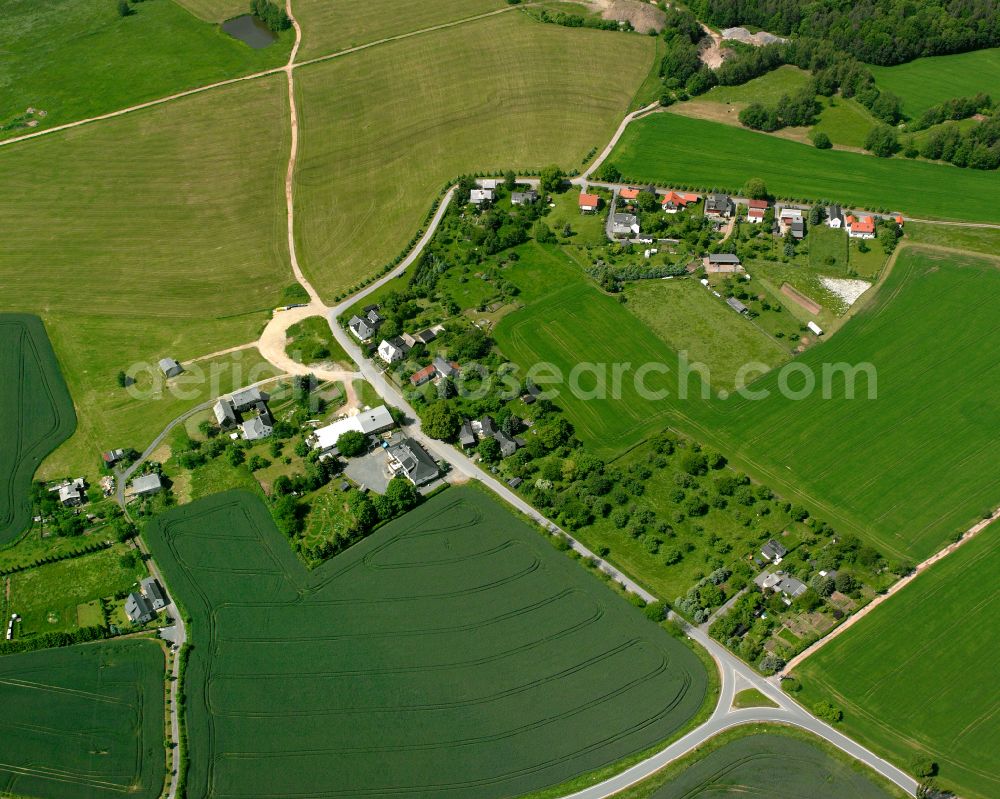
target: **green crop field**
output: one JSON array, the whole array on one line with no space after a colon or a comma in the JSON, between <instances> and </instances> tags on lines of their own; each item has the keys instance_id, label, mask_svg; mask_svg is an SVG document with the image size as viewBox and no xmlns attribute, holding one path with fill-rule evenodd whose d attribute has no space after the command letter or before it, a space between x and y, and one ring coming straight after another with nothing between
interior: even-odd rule
<instances>
[{"instance_id":1,"label":"green crop field","mask_svg":"<svg viewBox=\"0 0 1000 799\"><path fill-rule=\"evenodd\" d=\"M814 799L893 799L907 796L901 790L821 740L798 730L768 725L753 725L722 734L704 746L645 781L619 794L620 799L718 799L736 795L753 799L800 798L808 796Z\"/></svg>"},{"instance_id":2,"label":"green crop field","mask_svg":"<svg viewBox=\"0 0 1000 799\"><path fill-rule=\"evenodd\" d=\"M926 109L951 98L974 95L981 92L989 94L996 100L1000 97L1000 47L951 55L922 58L901 65L889 67L869 66L880 88L891 91L903 99L903 110L910 117L917 117Z\"/></svg>"},{"instance_id":3,"label":"green crop field","mask_svg":"<svg viewBox=\"0 0 1000 799\"><path fill-rule=\"evenodd\" d=\"M486 494L470 488L452 488L310 573L299 564L259 500L243 492L225 493L166 513L147 528L146 537L169 583L196 619L186 685L190 755L189 791L198 796L309 796L509 797L553 785L642 751L676 733L698 712L706 698L707 671L691 649L655 625Z\"/></svg>"},{"instance_id":4,"label":"green crop field","mask_svg":"<svg viewBox=\"0 0 1000 799\"><path fill-rule=\"evenodd\" d=\"M519 367L522 378L537 369L536 383L542 387L545 375L558 375L562 378L549 388L559 392L554 402L565 410L578 435L599 457L613 457L666 426L677 384L678 356L636 316L632 314L614 298L605 294L558 248L531 243L519 249L520 260L508 268L507 277L522 289L518 299L525 307L501 319L493 334L502 353ZM636 370L648 363L668 366L670 373L649 372L645 380L651 395L642 397L636 383ZM619 390L614 387L613 367L624 364ZM579 371L577 381L573 377L575 367L592 363L595 369ZM691 377L691 391L701 394L699 378ZM538 364L551 364L557 372L538 368ZM601 372L604 388L599 390L597 372ZM669 390L671 400L654 394Z\"/></svg>"},{"instance_id":5,"label":"green crop field","mask_svg":"<svg viewBox=\"0 0 1000 799\"><path fill-rule=\"evenodd\" d=\"M386 38L401 35L485 13L505 7L503 0L404 0L373 0L363 3L330 2L326 0L295 0L294 12L303 29L303 38L297 60L306 60Z\"/></svg>"},{"instance_id":6,"label":"green crop field","mask_svg":"<svg viewBox=\"0 0 1000 799\"><path fill-rule=\"evenodd\" d=\"M4 25L0 33L0 52L4 53L5 69L0 72L0 126L7 126L30 107L46 113L30 117L40 123L34 128L14 127L0 131L2 139L113 111L188 89L280 65L286 61L294 36L287 31L275 45L256 51L221 31L217 26L200 20L172 0L151 0L135 6L135 14L121 19L111 0L57 0L41 3L30 0L8 0L4 5Z\"/></svg>"},{"instance_id":7,"label":"green crop field","mask_svg":"<svg viewBox=\"0 0 1000 799\"><path fill-rule=\"evenodd\" d=\"M6 422L8 428L0 454L0 546L13 541L24 531L30 521L29 489L34 474L44 458L71 435L76 425L76 415L58 363L41 321L35 316L0 313L0 415Z\"/></svg>"},{"instance_id":8,"label":"green crop field","mask_svg":"<svg viewBox=\"0 0 1000 799\"><path fill-rule=\"evenodd\" d=\"M286 79L276 76L230 87L0 149L5 191L0 194L0 310L36 309L45 322L79 413L79 430L46 474L95 469L100 450L130 445L140 450L180 411L214 395L208 383L182 398L135 399L115 383L118 370L138 371L166 356L185 361L255 339L290 279L283 192L288 136ZM260 366L261 378L268 376L259 354L251 350L221 359L219 386L225 392L237 381L234 363L244 363L243 376Z\"/></svg>"},{"instance_id":9,"label":"green crop field","mask_svg":"<svg viewBox=\"0 0 1000 799\"><path fill-rule=\"evenodd\" d=\"M236 17L247 12L250 4L239 0L175 0L196 16L208 22L219 22Z\"/></svg>"},{"instance_id":10,"label":"green crop field","mask_svg":"<svg viewBox=\"0 0 1000 799\"><path fill-rule=\"evenodd\" d=\"M739 397L710 405L689 403L682 426L738 461L786 497L803 499L842 532L852 531L873 539L886 553L920 559L939 549L955 531L967 528L974 519L1000 501L1000 476L993 455L1000 441L1000 428L993 422L1000 411L1000 364L983 343L995 339L1000 322L988 298L1000 291L1000 270L995 261L908 249L901 251L893 270L872 302L845 325L835 338L809 349L795 362L815 377L817 389L801 400L781 394L780 374L772 372L751 387L770 392L762 401ZM829 378L828 399L823 399L823 365L871 363L877 373L877 400L868 400L868 378L859 372L854 399L848 399L843 374ZM803 386L803 374L791 374L787 384L793 392Z\"/></svg>"},{"instance_id":11,"label":"green crop field","mask_svg":"<svg viewBox=\"0 0 1000 799\"><path fill-rule=\"evenodd\" d=\"M738 316L720 299L713 296L709 290L693 279L677 280L648 280L635 283L627 289L628 308L667 344L675 352L687 351L690 362L704 363L710 370L713 387L731 389L741 366L751 360L773 367L791 358L790 349L767 334L752 321Z\"/></svg>"},{"instance_id":12,"label":"green crop field","mask_svg":"<svg viewBox=\"0 0 1000 799\"><path fill-rule=\"evenodd\" d=\"M722 124L661 112L631 123L608 160L630 179L670 185L690 185L736 191L751 177L763 177L770 191L778 196L818 200L832 200L848 206L893 208L909 215L986 222L1000 222L1000 211L992 199L1000 187L998 173L960 169L949 165L907 160L901 158L885 159L844 151L818 150L812 146Z\"/></svg>"},{"instance_id":13,"label":"green crop field","mask_svg":"<svg viewBox=\"0 0 1000 799\"><path fill-rule=\"evenodd\" d=\"M130 640L77 646L0 657L0 743L0 795L39 799L109 799L126 795L142 799L156 799L162 791L164 776L164 657L160 646L150 640Z\"/></svg>"},{"instance_id":14,"label":"green crop field","mask_svg":"<svg viewBox=\"0 0 1000 799\"><path fill-rule=\"evenodd\" d=\"M803 684L802 701L830 700L844 711L844 731L903 767L919 757L936 761L940 767L940 781L968 799L984 799L1000 795L1000 703L996 688L996 665L1000 652L997 636L997 610L1000 593L996 578L1000 563L1000 539L995 528L989 528L920 577L833 643L795 669Z\"/></svg>"},{"instance_id":15,"label":"green crop field","mask_svg":"<svg viewBox=\"0 0 1000 799\"><path fill-rule=\"evenodd\" d=\"M578 168L590 149L606 144L653 64L656 45L650 37L541 24L516 11L389 44L296 70L296 82L302 131L295 187L297 257L326 300L397 257L424 221L429 205L447 181L469 171L512 168L535 169L556 161L567 169ZM579 59L584 56L592 62L616 64L614 81L598 70L579 70Z\"/></svg>"}]
</instances>

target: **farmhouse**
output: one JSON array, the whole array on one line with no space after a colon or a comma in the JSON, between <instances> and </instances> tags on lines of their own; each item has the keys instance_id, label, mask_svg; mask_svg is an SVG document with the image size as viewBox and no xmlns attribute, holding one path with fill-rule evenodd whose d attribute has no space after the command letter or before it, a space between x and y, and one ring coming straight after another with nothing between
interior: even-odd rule
<instances>
[{"instance_id":1,"label":"farmhouse","mask_svg":"<svg viewBox=\"0 0 1000 799\"><path fill-rule=\"evenodd\" d=\"M139 497L148 496L155 494L162 490L163 486L160 476L156 472L139 477L132 481L132 490L134 495Z\"/></svg>"},{"instance_id":2,"label":"farmhouse","mask_svg":"<svg viewBox=\"0 0 1000 799\"><path fill-rule=\"evenodd\" d=\"M868 215L856 218L852 215L845 216L845 224L850 238L865 239L875 239L875 221L873 217Z\"/></svg>"},{"instance_id":3,"label":"farmhouse","mask_svg":"<svg viewBox=\"0 0 1000 799\"><path fill-rule=\"evenodd\" d=\"M440 356L436 356L432 365L435 371L439 376L453 379L459 376L462 367L456 362L446 360Z\"/></svg>"},{"instance_id":4,"label":"farmhouse","mask_svg":"<svg viewBox=\"0 0 1000 799\"><path fill-rule=\"evenodd\" d=\"M125 452L122 448L108 451L102 453L102 461L108 466L112 466L125 458Z\"/></svg>"},{"instance_id":5,"label":"farmhouse","mask_svg":"<svg viewBox=\"0 0 1000 799\"><path fill-rule=\"evenodd\" d=\"M86 498L85 489L85 479L81 477L70 481L66 481L50 490L58 492L58 497L61 504L65 507L75 507L83 504Z\"/></svg>"},{"instance_id":6,"label":"farmhouse","mask_svg":"<svg viewBox=\"0 0 1000 799\"><path fill-rule=\"evenodd\" d=\"M788 552L786 548L774 539L770 539L761 549L761 555L767 560L777 565Z\"/></svg>"},{"instance_id":7,"label":"farmhouse","mask_svg":"<svg viewBox=\"0 0 1000 799\"><path fill-rule=\"evenodd\" d=\"M717 253L710 254L703 259L703 264L707 273L712 274L722 273L723 274L742 273L744 270L737 255L728 253Z\"/></svg>"},{"instance_id":8,"label":"farmhouse","mask_svg":"<svg viewBox=\"0 0 1000 799\"><path fill-rule=\"evenodd\" d=\"M734 209L734 203L728 195L722 194L709 194L706 198L704 216L716 219L728 218L732 216Z\"/></svg>"},{"instance_id":9,"label":"farmhouse","mask_svg":"<svg viewBox=\"0 0 1000 799\"><path fill-rule=\"evenodd\" d=\"M262 403L267 402L268 396L262 392L256 387L248 387L235 392L229 398L234 410L241 413L256 407Z\"/></svg>"},{"instance_id":10,"label":"farmhouse","mask_svg":"<svg viewBox=\"0 0 1000 799\"><path fill-rule=\"evenodd\" d=\"M416 486L422 486L436 479L440 473L435 461L420 444L408 438L403 438L386 450L388 466L395 475L404 476Z\"/></svg>"},{"instance_id":11,"label":"farmhouse","mask_svg":"<svg viewBox=\"0 0 1000 799\"><path fill-rule=\"evenodd\" d=\"M257 441L269 437L273 432L273 418L268 413L244 421L241 426L243 437L246 441Z\"/></svg>"},{"instance_id":12,"label":"farmhouse","mask_svg":"<svg viewBox=\"0 0 1000 799\"><path fill-rule=\"evenodd\" d=\"M763 590L771 590L782 595L786 604L791 604L792 600L806 592L807 586L797 578L785 575L781 571L770 573L760 573L754 580L755 584Z\"/></svg>"},{"instance_id":13,"label":"farmhouse","mask_svg":"<svg viewBox=\"0 0 1000 799\"><path fill-rule=\"evenodd\" d=\"M377 330L367 319L355 315L348 321L348 329L359 341L364 342L370 340Z\"/></svg>"},{"instance_id":14,"label":"farmhouse","mask_svg":"<svg viewBox=\"0 0 1000 799\"><path fill-rule=\"evenodd\" d=\"M661 203L664 213L674 214L685 208L690 204L698 201L699 197L694 194L684 194L675 192L671 190L664 195Z\"/></svg>"},{"instance_id":15,"label":"farmhouse","mask_svg":"<svg viewBox=\"0 0 1000 799\"><path fill-rule=\"evenodd\" d=\"M213 412L218 424L224 428L237 424L237 418L234 406L229 399L224 398L217 401L213 407Z\"/></svg>"},{"instance_id":16,"label":"farmhouse","mask_svg":"<svg viewBox=\"0 0 1000 799\"><path fill-rule=\"evenodd\" d=\"M159 361L159 367L161 371L167 378L171 378L181 374L184 370L182 366L175 360L171 358L164 358Z\"/></svg>"},{"instance_id":17,"label":"farmhouse","mask_svg":"<svg viewBox=\"0 0 1000 799\"><path fill-rule=\"evenodd\" d=\"M422 385L433 379L436 376L437 372L436 368L432 365L428 365L411 375L410 380L412 386L417 387Z\"/></svg>"},{"instance_id":18,"label":"farmhouse","mask_svg":"<svg viewBox=\"0 0 1000 799\"><path fill-rule=\"evenodd\" d=\"M390 340L383 339L378 348L378 354L381 359L387 363L390 364L403 360L409 348L400 337L396 337Z\"/></svg>"},{"instance_id":19,"label":"farmhouse","mask_svg":"<svg viewBox=\"0 0 1000 799\"><path fill-rule=\"evenodd\" d=\"M512 192L511 197L511 205L528 205L537 202L539 197L538 192L533 189L519 192Z\"/></svg>"},{"instance_id":20,"label":"farmhouse","mask_svg":"<svg viewBox=\"0 0 1000 799\"><path fill-rule=\"evenodd\" d=\"M145 624L155 618L156 614L148 600L140 593L134 593L128 595L125 604L125 611L129 619L134 623Z\"/></svg>"},{"instance_id":21,"label":"farmhouse","mask_svg":"<svg viewBox=\"0 0 1000 799\"><path fill-rule=\"evenodd\" d=\"M804 236L804 221L801 209L789 207L782 207L779 213L779 229L781 234L785 235L790 231L793 237L801 240Z\"/></svg>"},{"instance_id":22,"label":"farmhouse","mask_svg":"<svg viewBox=\"0 0 1000 799\"><path fill-rule=\"evenodd\" d=\"M332 452L336 449L337 442L343 433L351 431L359 432L365 435L376 435L394 427L395 423L386 405L382 405L338 420L327 426L317 429L313 435L306 440L314 448L324 454Z\"/></svg>"},{"instance_id":23,"label":"farmhouse","mask_svg":"<svg viewBox=\"0 0 1000 799\"><path fill-rule=\"evenodd\" d=\"M148 577L140 580L141 593L146 599L153 610L158 610L164 608L168 603L168 599L159 582L153 577Z\"/></svg>"},{"instance_id":24,"label":"farmhouse","mask_svg":"<svg viewBox=\"0 0 1000 799\"><path fill-rule=\"evenodd\" d=\"M485 202L494 202L495 194L492 188L484 188L482 189L472 189L470 192L470 197L469 202L474 205L478 206Z\"/></svg>"},{"instance_id":25,"label":"farmhouse","mask_svg":"<svg viewBox=\"0 0 1000 799\"><path fill-rule=\"evenodd\" d=\"M749 309L744 304L734 297L728 297L726 302L732 309L741 314L749 314Z\"/></svg>"},{"instance_id":26,"label":"farmhouse","mask_svg":"<svg viewBox=\"0 0 1000 799\"><path fill-rule=\"evenodd\" d=\"M580 193L578 201L580 211L584 213L594 213L598 210L600 203L600 198L598 195L589 193Z\"/></svg>"},{"instance_id":27,"label":"farmhouse","mask_svg":"<svg viewBox=\"0 0 1000 799\"><path fill-rule=\"evenodd\" d=\"M612 232L613 236L621 238L627 238L633 235L638 235L640 231L639 221L636 215L623 213L615 213L612 218Z\"/></svg>"},{"instance_id":28,"label":"farmhouse","mask_svg":"<svg viewBox=\"0 0 1000 799\"><path fill-rule=\"evenodd\" d=\"M842 211L841 206L837 205L829 205L826 210L826 223L830 228L837 229L841 229L844 224L844 217Z\"/></svg>"},{"instance_id":29,"label":"farmhouse","mask_svg":"<svg viewBox=\"0 0 1000 799\"><path fill-rule=\"evenodd\" d=\"M762 223L768 207L768 203L764 200L758 200L752 199L748 201L747 221L751 223Z\"/></svg>"}]
</instances>

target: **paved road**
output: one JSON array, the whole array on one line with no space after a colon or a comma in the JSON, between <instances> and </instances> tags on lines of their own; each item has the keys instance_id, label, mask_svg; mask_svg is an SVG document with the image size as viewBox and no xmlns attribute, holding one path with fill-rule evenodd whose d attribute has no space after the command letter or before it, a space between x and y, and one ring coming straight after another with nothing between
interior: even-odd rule
<instances>
[{"instance_id":1,"label":"paved road","mask_svg":"<svg viewBox=\"0 0 1000 799\"><path fill-rule=\"evenodd\" d=\"M701 726L646 760L609 779L574 794L566 799L604 799L648 777L668 763L706 742L720 732L742 724L757 722L777 722L791 724L816 734L872 768L910 793L915 794L916 782L907 774L811 715L776 686L758 674L701 630L685 625L688 636L711 654L721 672L721 690L719 702L711 718ZM420 254L433 235L453 196L451 189L415 249L398 267L378 281L330 310L328 319L333 335L357 365L360 372L386 402L402 410L410 419L403 427L404 432L422 444L436 459L444 461L466 478L478 480L515 509L549 530L566 533L457 449L423 434L417 414L398 389L371 360L365 358L353 336L339 325L337 317L382 285L402 273ZM568 535L574 549L585 557L593 558L601 569L630 591L651 603L656 597ZM733 698L738 690L753 687L779 704L778 708L731 709ZM671 613L675 621L684 624L683 620Z\"/></svg>"}]
</instances>

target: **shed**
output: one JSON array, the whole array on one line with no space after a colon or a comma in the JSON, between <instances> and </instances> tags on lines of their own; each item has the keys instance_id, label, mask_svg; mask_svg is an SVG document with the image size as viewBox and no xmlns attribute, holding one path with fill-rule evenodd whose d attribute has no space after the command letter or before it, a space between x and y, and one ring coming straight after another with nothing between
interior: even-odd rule
<instances>
[{"instance_id":1,"label":"shed","mask_svg":"<svg viewBox=\"0 0 1000 799\"><path fill-rule=\"evenodd\" d=\"M171 378L181 374L184 370L182 366L175 360L171 358L164 358L160 360L158 365L161 371L167 378Z\"/></svg>"},{"instance_id":2,"label":"shed","mask_svg":"<svg viewBox=\"0 0 1000 799\"><path fill-rule=\"evenodd\" d=\"M749 309L741 302L734 297L729 297L726 301L728 305L736 311L741 314L745 314L749 312Z\"/></svg>"},{"instance_id":3,"label":"shed","mask_svg":"<svg viewBox=\"0 0 1000 799\"><path fill-rule=\"evenodd\" d=\"M147 496L157 493L162 490L163 486L160 476L154 472L137 478L132 481L132 487L133 493L137 496Z\"/></svg>"}]
</instances>

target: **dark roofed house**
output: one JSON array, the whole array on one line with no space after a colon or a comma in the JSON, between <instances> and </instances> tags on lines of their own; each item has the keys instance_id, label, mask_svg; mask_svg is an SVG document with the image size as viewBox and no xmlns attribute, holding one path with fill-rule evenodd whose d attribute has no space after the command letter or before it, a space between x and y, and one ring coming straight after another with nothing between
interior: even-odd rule
<instances>
[{"instance_id":1,"label":"dark roofed house","mask_svg":"<svg viewBox=\"0 0 1000 799\"><path fill-rule=\"evenodd\" d=\"M171 358L164 358L159 361L159 367L161 371L167 378L171 378L181 374L184 370L182 366L175 360Z\"/></svg>"},{"instance_id":2,"label":"dark roofed house","mask_svg":"<svg viewBox=\"0 0 1000 799\"><path fill-rule=\"evenodd\" d=\"M494 437L498 442L500 444L501 454L504 458L509 457L517 451L518 447L517 443L502 432L497 432Z\"/></svg>"},{"instance_id":3,"label":"dark roofed house","mask_svg":"<svg viewBox=\"0 0 1000 799\"><path fill-rule=\"evenodd\" d=\"M267 400L267 396L262 393L258 387L249 387L236 391L230 395L230 400L235 410L239 412L245 411Z\"/></svg>"},{"instance_id":4,"label":"dark roofed house","mask_svg":"<svg viewBox=\"0 0 1000 799\"><path fill-rule=\"evenodd\" d=\"M804 223L802 219L793 219L789 228L792 234L793 238L800 239L804 238Z\"/></svg>"},{"instance_id":5,"label":"dark roofed house","mask_svg":"<svg viewBox=\"0 0 1000 799\"><path fill-rule=\"evenodd\" d=\"M787 549L774 539L770 539L761 549L761 553L764 558L774 563L778 563L787 553Z\"/></svg>"},{"instance_id":6,"label":"dark roofed house","mask_svg":"<svg viewBox=\"0 0 1000 799\"><path fill-rule=\"evenodd\" d=\"M639 234L640 228L638 217L634 214L620 213L615 213L612 218L612 235L616 237L628 237Z\"/></svg>"},{"instance_id":7,"label":"dark roofed house","mask_svg":"<svg viewBox=\"0 0 1000 799\"><path fill-rule=\"evenodd\" d=\"M424 345L428 344L436 339L437 335L432 329L426 329L414 335L415 339Z\"/></svg>"},{"instance_id":8,"label":"dark roofed house","mask_svg":"<svg viewBox=\"0 0 1000 799\"><path fill-rule=\"evenodd\" d=\"M532 204L537 201L539 197L538 192L533 189L519 192L512 192L511 197L511 205L521 205Z\"/></svg>"},{"instance_id":9,"label":"dark roofed house","mask_svg":"<svg viewBox=\"0 0 1000 799\"><path fill-rule=\"evenodd\" d=\"M374 328L378 328L384 321L384 317L380 314L377 306L372 308L366 312L366 319Z\"/></svg>"},{"instance_id":10,"label":"dark roofed house","mask_svg":"<svg viewBox=\"0 0 1000 799\"><path fill-rule=\"evenodd\" d=\"M227 399L219 399L212 408L218 424L222 427L228 427L236 424L237 419L234 407L231 401Z\"/></svg>"},{"instance_id":11,"label":"dark roofed house","mask_svg":"<svg viewBox=\"0 0 1000 799\"><path fill-rule=\"evenodd\" d=\"M726 301L731 308L741 314L746 314L750 311L745 305L734 297L729 297Z\"/></svg>"},{"instance_id":12,"label":"dark roofed house","mask_svg":"<svg viewBox=\"0 0 1000 799\"><path fill-rule=\"evenodd\" d=\"M841 206L835 204L827 207L826 212L827 219L826 223L830 228L837 229L841 229L844 224L844 218Z\"/></svg>"},{"instance_id":13,"label":"dark roofed house","mask_svg":"<svg viewBox=\"0 0 1000 799\"><path fill-rule=\"evenodd\" d=\"M734 208L734 204L728 195L722 194L710 194L706 197L705 204L705 216L719 218L728 218L732 215Z\"/></svg>"},{"instance_id":14,"label":"dark roofed house","mask_svg":"<svg viewBox=\"0 0 1000 799\"><path fill-rule=\"evenodd\" d=\"M351 317L348 323L348 327L351 333L360 341L364 342L369 340L376 332L374 327L370 324L368 320L355 315Z\"/></svg>"},{"instance_id":15,"label":"dark roofed house","mask_svg":"<svg viewBox=\"0 0 1000 799\"><path fill-rule=\"evenodd\" d=\"M439 476L439 470L437 464L421 445L412 439L404 438L387 449L387 458L390 467L395 474L404 476L412 483L417 486L421 486L433 481Z\"/></svg>"},{"instance_id":16,"label":"dark roofed house","mask_svg":"<svg viewBox=\"0 0 1000 799\"><path fill-rule=\"evenodd\" d=\"M481 438L494 437L497 432L494 421L491 416L486 415L476 422L472 422L475 430L478 426L478 433Z\"/></svg>"},{"instance_id":17,"label":"dark roofed house","mask_svg":"<svg viewBox=\"0 0 1000 799\"><path fill-rule=\"evenodd\" d=\"M131 593L127 598L125 604L125 611L131 621L141 624L149 623L156 615L149 601L141 593Z\"/></svg>"},{"instance_id":18,"label":"dark roofed house","mask_svg":"<svg viewBox=\"0 0 1000 799\"><path fill-rule=\"evenodd\" d=\"M729 274L742 272L744 271L738 256L730 253L715 253L709 255L704 259L703 263L707 273L712 274L725 273Z\"/></svg>"},{"instance_id":19,"label":"dark roofed house","mask_svg":"<svg viewBox=\"0 0 1000 799\"><path fill-rule=\"evenodd\" d=\"M438 374L443 377L454 378L459 376L461 369L460 365L456 362L452 361L448 361L437 355L433 362L433 366Z\"/></svg>"},{"instance_id":20,"label":"dark roofed house","mask_svg":"<svg viewBox=\"0 0 1000 799\"><path fill-rule=\"evenodd\" d=\"M159 582L153 577L148 577L140 580L141 591L154 611L164 608L168 603L168 599Z\"/></svg>"},{"instance_id":21,"label":"dark roofed house","mask_svg":"<svg viewBox=\"0 0 1000 799\"><path fill-rule=\"evenodd\" d=\"M465 421L462 426L459 435L459 443L464 448L475 446L477 440L471 424L471 422Z\"/></svg>"}]
</instances>

